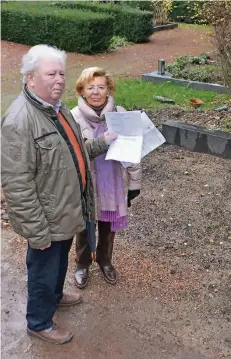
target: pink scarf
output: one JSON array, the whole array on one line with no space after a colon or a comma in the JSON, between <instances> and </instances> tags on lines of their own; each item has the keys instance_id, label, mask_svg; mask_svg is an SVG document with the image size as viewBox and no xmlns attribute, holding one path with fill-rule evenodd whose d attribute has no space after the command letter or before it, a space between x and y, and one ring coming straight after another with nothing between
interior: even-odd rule
<instances>
[{"instance_id":1,"label":"pink scarf","mask_svg":"<svg viewBox=\"0 0 231 359\"><path fill-rule=\"evenodd\" d=\"M94 161L96 176L96 180L98 211L98 217L100 221L111 222L111 231L116 231L127 228L127 213L126 198L124 186L123 175L121 165L119 162L111 160L105 160L106 154L104 154L97 157ZM100 116L97 115L95 111L91 108L83 98L79 97L78 106L80 111L91 126L93 133L93 138L102 137L107 128L104 116L106 112L116 111L113 97L109 96L106 105L102 110Z\"/></svg>"}]
</instances>

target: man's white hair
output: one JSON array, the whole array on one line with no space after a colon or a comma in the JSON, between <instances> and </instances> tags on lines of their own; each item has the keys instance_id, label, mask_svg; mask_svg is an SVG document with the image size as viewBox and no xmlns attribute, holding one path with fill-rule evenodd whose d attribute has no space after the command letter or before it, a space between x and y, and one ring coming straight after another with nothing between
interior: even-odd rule
<instances>
[{"instance_id":1,"label":"man's white hair","mask_svg":"<svg viewBox=\"0 0 231 359\"><path fill-rule=\"evenodd\" d=\"M66 58L66 52L54 47L48 45L40 44L41 45L36 45L34 46L23 56L22 61L21 72L23 76L22 80L25 85L26 81L27 75L30 72L34 72L39 65L39 60L42 59L59 59L63 67L65 68Z\"/></svg>"}]
</instances>

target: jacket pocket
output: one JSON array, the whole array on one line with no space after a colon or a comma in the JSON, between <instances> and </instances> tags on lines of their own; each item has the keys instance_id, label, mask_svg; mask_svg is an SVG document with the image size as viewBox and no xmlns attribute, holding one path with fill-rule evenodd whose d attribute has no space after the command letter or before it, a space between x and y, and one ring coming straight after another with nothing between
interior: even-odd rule
<instances>
[{"instance_id":1,"label":"jacket pocket","mask_svg":"<svg viewBox=\"0 0 231 359\"><path fill-rule=\"evenodd\" d=\"M53 221L55 217L55 211L57 207L57 200L56 202L57 197L55 194L47 193L46 194L40 195L40 202L43 208L44 213L46 218L48 222Z\"/></svg>"},{"instance_id":2,"label":"jacket pocket","mask_svg":"<svg viewBox=\"0 0 231 359\"><path fill-rule=\"evenodd\" d=\"M41 161L41 167L43 167L43 171L46 173L53 170L57 170L62 169L67 167L67 162L64 157L63 152L61 140L59 134L56 132L52 132L44 135L35 139L35 143L36 143L39 154L38 159L42 160ZM40 167L39 164L38 167Z\"/></svg>"}]
</instances>

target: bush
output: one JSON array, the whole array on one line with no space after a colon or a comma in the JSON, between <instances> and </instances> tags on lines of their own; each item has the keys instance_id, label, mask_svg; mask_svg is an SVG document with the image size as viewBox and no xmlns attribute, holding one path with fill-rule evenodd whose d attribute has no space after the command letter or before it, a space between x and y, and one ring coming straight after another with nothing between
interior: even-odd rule
<instances>
[{"instance_id":1,"label":"bush","mask_svg":"<svg viewBox=\"0 0 231 359\"><path fill-rule=\"evenodd\" d=\"M172 4L172 9L170 17L172 21L178 22L191 23L189 24L198 23L202 23L202 19L199 14L198 11L198 7L202 7L203 1L197 2L192 1L188 0L189 1L173 1Z\"/></svg>"},{"instance_id":2,"label":"bush","mask_svg":"<svg viewBox=\"0 0 231 359\"><path fill-rule=\"evenodd\" d=\"M97 14L90 12L77 10L53 8L49 3L44 2L12 2L2 4L1 14L2 22L2 39L15 42L23 43L29 45L34 45L42 43L49 44L68 51L74 51L84 53L93 53L103 51L107 49L113 34L113 30L111 25L113 18L108 14Z\"/></svg>"},{"instance_id":3,"label":"bush","mask_svg":"<svg viewBox=\"0 0 231 359\"><path fill-rule=\"evenodd\" d=\"M148 11L152 12L153 10L153 2L151 1L135 1L131 0L133 1L126 1L126 3L129 7L133 7L138 8L143 11Z\"/></svg>"},{"instance_id":4,"label":"bush","mask_svg":"<svg viewBox=\"0 0 231 359\"><path fill-rule=\"evenodd\" d=\"M198 12L204 21L210 25L212 25L214 30L215 39L219 55L218 57L222 73L223 78L225 85L231 88L231 23L230 19L231 15L231 2L228 0L224 1L218 1L204 2L202 7L198 9Z\"/></svg>"},{"instance_id":5,"label":"bush","mask_svg":"<svg viewBox=\"0 0 231 359\"><path fill-rule=\"evenodd\" d=\"M209 83L218 83L222 84L222 79L220 74L216 66L214 65L207 65L203 66L199 65L194 65L196 66L189 66L184 69L181 73L181 77L185 79L188 79L192 81L197 81Z\"/></svg>"},{"instance_id":6,"label":"bush","mask_svg":"<svg viewBox=\"0 0 231 359\"><path fill-rule=\"evenodd\" d=\"M119 47L121 47L127 45L128 43L127 39L125 37L113 36L111 40L110 39L109 50L113 51Z\"/></svg>"},{"instance_id":7,"label":"bush","mask_svg":"<svg viewBox=\"0 0 231 359\"><path fill-rule=\"evenodd\" d=\"M217 65L212 64L208 64L208 58L206 54L202 54L199 56L187 56L177 57L174 63L170 64L166 66L166 70L172 74L174 78L180 78L189 80L194 81L217 83L223 84L222 78L219 69Z\"/></svg>"},{"instance_id":8,"label":"bush","mask_svg":"<svg viewBox=\"0 0 231 359\"><path fill-rule=\"evenodd\" d=\"M111 15L114 17L114 21L112 22L113 34L114 36L118 36L125 37L129 41L138 43L148 41L149 37L153 32L152 18L153 14L147 11L142 11L137 8L131 8L123 4L101 4L93 2L70 2L61 1L55 4L60 7L65 8L80 9L89 10L98 13L106 13Z\"/></svg>"}]
</instances>

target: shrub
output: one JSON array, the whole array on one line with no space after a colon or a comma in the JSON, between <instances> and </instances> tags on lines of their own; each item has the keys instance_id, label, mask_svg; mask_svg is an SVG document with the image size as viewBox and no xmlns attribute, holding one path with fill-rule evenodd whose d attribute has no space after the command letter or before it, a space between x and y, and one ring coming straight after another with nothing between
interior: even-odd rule
<instances>
[{"instance_id":1,"label":"shrub","mask_svg":"<svg viewBox=\"0 0 231 359\"><path fill-rule=\"evenodd\" d=\"M111 40L110 39L109 50L111 50L111 51L116 49L116 48L124 46L128 44L128 42L126 38L125 37L113 36Z\"/></svg>"},{"instance_id":2,"label":"shrub","mask_svg":"<svg viewBox=\"0 0 231 359\"><path fill-rule=\"evenodd\" d=\"M213 26L217 48L220 55L218 56L222 72L225 85L231 89L231 20L230 22L231 14L231 2L228 0L223 1L218 1L204 2L201 7L197 9L199 16L208 24Z\"/></svg>"},{"instance_id":3,"label":"shrub","mask_svg":"<svg viewBox=\"0 0 231 359\"><path fill-rule=\"evenodd\" d=\"M198 7L202 7L203 0L198 2L187 0L189 1L173 1L172 4L172 9L171 14L170 16L172 21L178 22L193 23L200 23L202 22L202 18L198 12Z\"/></svg>"},{"instance_id":4,"label":"shrub","mask_svg":"<svg viewBox=\"0 0 231 359\"><path fill-rule=\"evenodd\" d=\"M170 0L164 0L162 1L152 1L153 7L153 20L155 25L163 25L169 23L170 14L172 10L172 1Z\"/></svg>"},{"instance_id":5,"label":"shrub","mask_svg":"<svg viewBox=\"0 0 231 359\"><path fill-rule=\"evenodd\" d=\"M138 8L143 11L151 11L152 13L153 9L153 2L151 1L135 1L131 0L133 1L126 1L126 3L129 7L133 7Z\"/></svg>"},{"instance_id":6,"label":"shrub","mask_svg":"<svg viewBox=\"0 0 231 359\"><path fill-rule=\"evenodd\" d=\"M217 68L217 66L213 65L208 65L204 66L198 65L194 65L196 66L189 66L182 70L181 75L181 77L185 79L189 79L192 81L197 81L209 83L221 83L222 85L222 78Z\"/></svg>"},{"instance_id":7,"label":"shrub","mask_svg":"<svg viewBox=\"0 0 231 359\"><path fill-rule=\"evenodd\" d=\"M107 49L111 38L113 34L111 25L113 18L108 14L96 14L91 12L76 10L55 8L44 2L12 2L2 4L1 14L2 16L2 39L32 45L43 43L56 46L67 51L74 51L84 53L93 53L102 51Z\"/></svg>"},{"instance_id":8,"label":"shrub","mask_svg":"<svg viewBox=\"0 0 231 359\"><path fill-rule=\"evenodd\" d=\"M147 11L142 11L137 8L131 8L123 4L101 4L93 2L70 2L61 1L57 3L57 6L64 8L80 9L89 10L98 13L106 13L111 15L114 17L114 21L111 23L113 30L113 35L116 36L126 37L128 41L139 43L148 41L149 37L153 32L152 17L152 13Z\"/></svg>"},{"instance_id":9,"label":"shrub","mask_svg":"<svg viewBox=\"0 0 231 359\"><path fill-rule=\"evenodd\" d=\"M181 73L184 68L185 68L188 63L188 56L180 56L182 57L177 57L175 60L175 62L166 66L166 70L172 74L174 78L175 77L177 78L181 77Z\"/></svg>"},{"instance_id":10,"label":"shrub","mask_svg":"<svg viewBox=\"0 0 231 359\"><path fill-rule=\"evenodd\" d=\"M207 82L216 83L223 83L222 80L221 74L217 65L212 64L208 64L208 58L206 54L202 54L199 56L187 56L177 57L174 63L170 64L166 66L166 70L172 74L174 78L180 78L187 79L193 81Z\"/></svg>"}]
</instances>

